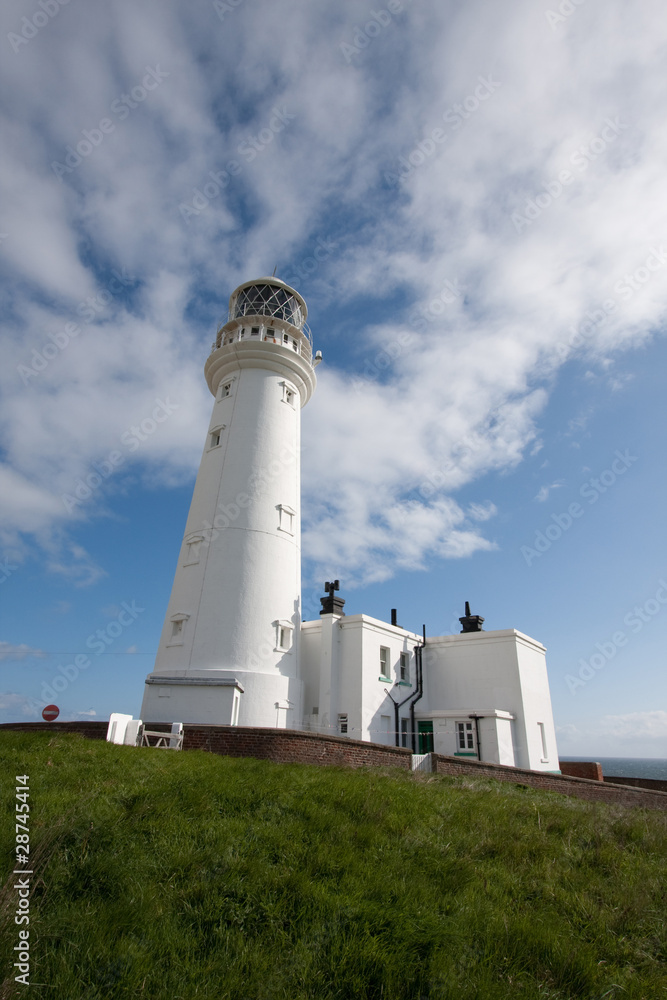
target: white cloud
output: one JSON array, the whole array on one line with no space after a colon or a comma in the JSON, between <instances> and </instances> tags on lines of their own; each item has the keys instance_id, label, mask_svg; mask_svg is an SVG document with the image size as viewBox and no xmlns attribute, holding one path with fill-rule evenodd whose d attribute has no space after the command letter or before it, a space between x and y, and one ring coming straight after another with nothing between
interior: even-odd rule
<instances>
[{"instance_id":1,"label":"white cloud","mask_svg":"<svg viewBox=\"0 0 667 1000\"><path fill-rule=\"evenodd\" d=\"M17 645L9 643L5 641L0 641L0 660L17 661L25 660L27 658L41 658L46 655L42 650L35 648L23 643Z\"/></svg>"},{"instance_id":2,"label":"white cloud","mask_svg":"<svg viewBox=\"0 0 667 1000\"><path fill-rule=\"evenodd\" d=\"M603 27L593 7L584 6L556 33L535 5L454 4L426 0L409 8L348 65L339 47L369 10L365 0L346 0L334 6L243 4L221 23L211 4L184 12L178 4L116 0L101 11L63 11L2 68L16 99L0 161L8 237L1 246L12 280L2 295L7 321L1 423L5 449L0 474L6 545L22 534L48 549L48 568L82 585L96 581L104 570L66 540L78 521L107 513L115 497L139 483L173 485L189 479L197 466L211 401L200 372L213 329L236 282L305 258L318 237L333 235L340 244L310 281L316 307L335 301L344 316L360 305L346 371L322 365L316 395L304 414L304 550L316 567L344 565L347 578L383 580L398 568L419 569L431 558L461 557L493 546L491 511L481 498L459 505L455 491L490 471L507 471L539 448L539 419L560 364L576 353L593 361L644 342L665 318L667 271L663 167L667 146L663 119L665 18L658 0L608 0ZM243 168L198 217L185 224L178 206L233 158ZM108 115L115 128L61 183L49 165ZM400 186L388 190L383 176L437 127L448 137ZM168 76L122 121L110 111L113 101L141 82L146 66L158 63ZM124 462L89 498L68 511L62 500L116 449ZM132 452L122 440L167 395L179 408ZM71 321L81 329L26 386L16 368L31 363ZM295 117L250 161L238 149L265 127L277 105ZM94 322L82 323L81 304L108 288L114 270L124 268L135 280L98 310ZM442 115L473 95L481 74L500 85L455 128ZM410 331L413 339L359 392L351 379ZM511 219L539 196L544 208L519 231ZM325 351L334 334L314 322L316 338ZM443 304L446 279L462 291ZM564 169L573 176L557 195L556 180ZM1 15L8 31L17 29L9 7Z\"/></svg>"},{"instance_id":3,"label":"white cloud","mask_svg":"<svg viewBox=\"0 0 667 1000\"><path fill-rule=\"evenodd\" d=\"M552 490L562 488L565 484L561 481L556 481L548 485L542 485L534 499L539 502L545 502L548 498Z\"/></svg>"}]
</instances>

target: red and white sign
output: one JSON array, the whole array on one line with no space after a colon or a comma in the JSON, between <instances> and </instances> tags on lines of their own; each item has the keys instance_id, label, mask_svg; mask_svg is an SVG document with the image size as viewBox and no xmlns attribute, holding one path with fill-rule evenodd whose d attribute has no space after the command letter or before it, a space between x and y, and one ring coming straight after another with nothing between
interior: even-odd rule
<instances>
[{"instance_id":1,"label":"red and white sign","mask_svg":"<svg viewBox=\"0 0 667 1000\"><path fill-rule=\"evenodd\" d=\"M48 705L43 709L42 716L45 721L53 721L57 718L59 714L59 710L58 706L52 704Z\"/></svg>"}]
</instances>

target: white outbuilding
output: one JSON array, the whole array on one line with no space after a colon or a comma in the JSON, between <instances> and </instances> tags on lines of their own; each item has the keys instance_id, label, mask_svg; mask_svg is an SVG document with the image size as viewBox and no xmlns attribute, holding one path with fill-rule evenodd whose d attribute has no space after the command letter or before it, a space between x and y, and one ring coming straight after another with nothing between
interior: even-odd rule
<instances>
[{"instance_id":1,"label":"white outbuilding","mask_svg":"<svg viewBox=\"0 0 667 1000\"><path fill-rule=\"evenodd\" d=\"M153 672L147 676L141 716L150 723L174 722L296 729L412 748L418 754L432 751L536 770L559 772L544 646L514 629L483 632L483 619L466 609L460 634L428 638L397 626L362 615L345 616L337 580L327 583L318 620L301 621L300 418L316 386L315 368L322 356L313 354L305 301L295 290L273 276L243 283L231 295L227 322L219 328L204 370L214 403Z\"/></svg>"}]
</instances>

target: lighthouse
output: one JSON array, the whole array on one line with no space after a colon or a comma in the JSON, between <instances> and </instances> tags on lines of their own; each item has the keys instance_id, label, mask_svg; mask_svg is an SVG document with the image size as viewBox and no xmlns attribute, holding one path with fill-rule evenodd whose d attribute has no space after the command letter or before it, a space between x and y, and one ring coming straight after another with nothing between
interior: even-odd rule
<instances>
[{"instance_id":1,"label":"lighthouse","mask_svg":"<svg viewBox=\"0 0 667 1000\"><path fill-rule=\"evenodd\" d=\"M141 715L145 721L300 728L303 716L303 686L300 661L301 609L300 413L316 388L315 363L305 301L295 290L273 276L245 282L230 295L228 320L220 327L203 371L214 402L153 672L147 677Z\"/></svg>"}]
</instances>

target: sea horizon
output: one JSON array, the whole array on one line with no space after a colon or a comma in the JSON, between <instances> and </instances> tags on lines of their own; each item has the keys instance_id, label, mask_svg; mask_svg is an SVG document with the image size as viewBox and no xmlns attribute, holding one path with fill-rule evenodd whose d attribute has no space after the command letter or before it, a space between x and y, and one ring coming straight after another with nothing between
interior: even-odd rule
<instances>
[{"instance_id":1,"label":"sea horizon","mask_svg":"<svg viewBox=\"0 0 667 1000\"><path fill-rule=\"evenodd\" d=\"M584 756L560 755L560 760L565 762L586 761L592 761L601 763L603 776L645 778L659 780L667 780L667 758L611 757L592 755Z\"/></svg>"}]
</instances>

